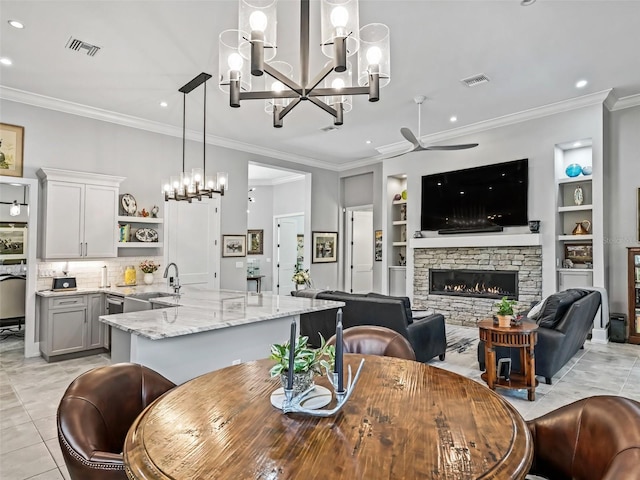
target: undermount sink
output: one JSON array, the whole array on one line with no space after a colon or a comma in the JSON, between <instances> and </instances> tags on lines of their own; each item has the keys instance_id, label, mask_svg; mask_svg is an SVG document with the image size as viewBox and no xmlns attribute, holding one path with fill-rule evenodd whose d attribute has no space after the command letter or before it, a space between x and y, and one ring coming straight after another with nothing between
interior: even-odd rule
<instances>
[{"instance_id":1,"label":"undermount sink","mask_svg":"<svg viewBox=\"0 0 640 480\"><path fill-rule=\"evenodd\" d=\"M129 298L133 298L147 301L153 298L168 296L172 296L171 295L170 293L162 292L145 292L143 293L136 293L129 295L126 296Z\"/></svg>"},{"instance_id":2,"label":"undermount sink","mask_svg":"<svg viewBox=\"0 0 640 480\"><path fill-rule=\"evenodd\" d=\"M124 300L123 313L128 313L138 311L151 310L152 308L151 299L161 297L171 296L171 293L161 292L146 292L142 293L137 293L126 296Z\"/></svg>"}]
</instances>

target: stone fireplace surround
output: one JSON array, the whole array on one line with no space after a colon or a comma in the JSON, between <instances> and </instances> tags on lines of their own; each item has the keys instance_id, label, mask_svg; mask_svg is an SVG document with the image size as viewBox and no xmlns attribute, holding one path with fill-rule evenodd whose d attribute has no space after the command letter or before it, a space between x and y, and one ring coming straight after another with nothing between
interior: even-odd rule
<instances>
[{"instance_id":1,"label":"stone fireplace surround","mask_svg":"<svg viewBox=\"0 0 640 480\"><path fill-rule=\"evenodd\" d=\"M518 271L518 305L514 308L515 312L528 310L532 301L540 301L542 296L542 248L538 246L490 246L480 247L414 248L414 283L413 300L414 308L426 308L444 314L447 323L471 326L475 326L480 319L491 317L495 312L496 299L429 294L429 269L469 269L511 271Z\"/></svg>"}]
</instances>

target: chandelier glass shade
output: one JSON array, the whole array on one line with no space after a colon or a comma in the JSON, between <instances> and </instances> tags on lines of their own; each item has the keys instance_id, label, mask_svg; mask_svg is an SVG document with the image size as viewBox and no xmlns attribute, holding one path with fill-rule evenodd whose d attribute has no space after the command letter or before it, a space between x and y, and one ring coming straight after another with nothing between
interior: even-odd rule
<instances>
[{"instance_id":1,"label":"chandelier glass shade","mask_svg":"<svg viewBox=\"0 0 640 480\"><path fill-rule=\"evenodd\" d=\"M165 200L187 201L191 203L194 198L201 201L203 197L212 198L214 193L222 195L228 188L228 173L220 172L214 175L206 174L206 82L212 75L203 72L179 89L183 96L182 160L182 171L179 175L171 176L168 181L163 182L162 189ZM202 168L196 167L189 172L185 169L186 145L186 95L196 88L204 83L203 130L203 161Z\"/></svg>"},{"instance_id":2,"label":"chandelier glass shade","mask_svg":"<svg viewBox=\"0 0 640 480\"><path fill-rule=\"evenodd\" d=\"M343 114L351 110L351 95L368 95L371 102L379 101L379 89L390 82L390 51L389 30L386 25L375 23L359 28L358 0L322 0L320 22L321 52L331 59L312 79L309 74L309 53L310 9L309 0L300 0L300 79L294 80L283 62L272 61L277 54L277 31L276 0L240 0L238 30L226 30L219 35L219 86L223 92L228 93L230 106L238 109L242 100L263 99L268 106L264 109L273 115L273 127L282 127L284 117L302 101L309 101L333 116L335 125L343 125ZM270 79L264 80L265 90L252 92L252 77L264 76L265 72ZM358 71L354 72L346 58L357 54ZM353 77L357 78L357 86L353 86Z\"/></svg>"}]
</instances>

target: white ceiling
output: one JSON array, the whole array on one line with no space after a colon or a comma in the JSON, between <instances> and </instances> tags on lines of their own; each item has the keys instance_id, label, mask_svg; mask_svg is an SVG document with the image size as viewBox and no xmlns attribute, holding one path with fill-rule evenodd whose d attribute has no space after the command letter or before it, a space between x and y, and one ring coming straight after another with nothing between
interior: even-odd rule
<instances>
[{"instance_id":1,"label":"white ceiling","mask_svg":"<svg viewBox=\"0 0 640 480\"><path fill-rule=\"evenodd\" d=\"M637 56L640 43L640 0L540 0L525 8L516 0L422 0L360 0L360 23L385 22L391 29L392 79L375 104L363 97L354 97L353 111L346 115L343 128L327 133L319 129L332 125L332 117L305 101L284 118L284 128L275 130L261 100L244 101L238 110L228 107L228 97L217 88L218 34L225 29L237 28L237 0L116 1L0 0L0 56L12 58L13 66L0 65L0 91L5 98L16 97L15 89L172 126L180 134L182 123L182 98L177 89L204 70L215 77L208 82L207 130L214 142L256 152L268 149L269 155L341 169L378 155L376 148L394 145L401 151L407 144L399 133L403 125L417 133L417 110L412 98L419 93L429 97L423 106L422 129L423 136L613 88L618 99L640 94L640 63ZM298 1L281 0L278 5L278 57L294 65L294 75L298 78ZM319 2L311 1L311 79L326 60L313 47L318 44ZM202 130L202 94L199 88L187 97L187 129ZM95 58L64 48L70 36L101 47ZM464 87L458 80L479 73L485 73L492 82L473 88ZM6 23L11 19L21 20L27 27L19 31ZM590 82L581 91L575 88L576 81L584 78ZM448 121L453 114L460 120L454 125ZM159 106L160 100L170 103L166 109Z\"/></svg>"}]
</instances>

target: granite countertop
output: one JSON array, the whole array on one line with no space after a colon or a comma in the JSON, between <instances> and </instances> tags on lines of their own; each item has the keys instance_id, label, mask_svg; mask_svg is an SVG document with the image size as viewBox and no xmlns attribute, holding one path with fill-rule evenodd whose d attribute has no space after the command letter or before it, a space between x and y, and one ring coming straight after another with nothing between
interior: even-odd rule
<instances>
[{"instance_id":1,"label":"granite countertop","mask_svg":"<svg viewBox=\"0 0 640 480\"><path fill-rule=\"evenodd\" d=\"M36 295L43 297L52 297L74 295L98 293L102 293L125 296L141 293L160 292L169 294L173 294L173 289L165 284L140 285L132 286L114 286L102 288L97 287L81 288L74 290L61 291L43 290L37 291Z\"/></svg>"},{"instance_id":2,"label":"granite countertop","mask_svg":"<svg viewBox=\"0 0 640 480\"><path fill-rule=\"evenodd\" d=\"M346 305L342 302L247 292L224 290L213 290L197 287L183 287L182 295L170 295L151 299L156 306L167 306L158 309L120 314L100 316L101 321L118 329L153 340L157 340L230 327L340 307Z\"/></svg>"}]
</instances>

